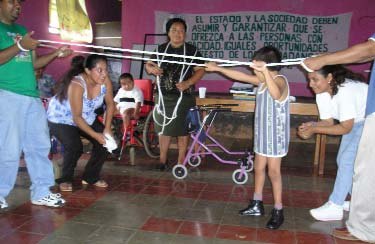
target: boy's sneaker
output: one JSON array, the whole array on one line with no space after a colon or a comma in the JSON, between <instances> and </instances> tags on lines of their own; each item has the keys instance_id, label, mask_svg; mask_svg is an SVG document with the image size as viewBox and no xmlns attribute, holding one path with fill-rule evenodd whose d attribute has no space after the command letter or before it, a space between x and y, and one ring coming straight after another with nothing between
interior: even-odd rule
<instances>
[{"instance_id":1,"label":"boy's sneaker","mask_svg":"<svg viewBox=\"0 0 375 244\"><path fill-rule=\"evenodd\" d=\"M41 199L34 201L36 200L31 200L32 204L37 205L52 207L61 207L64 205L65 201L62 197L61 199L61 195L57 193L58 194L50 193L49 195Z\"/></svg>"},{"instance_id":2,"label":"boy's sneaker","mask_svg":"<svg viewBox=\"0 0 375 244\"><path fill-rule=\"evenodd\" d=\"M343 206L337 205L332 202L329 201L320 207L315 209L311 209L310 212L311 215L316 219L320 221L327 221L342 220L343 216Z\"/></svg>"},{"instance_id":3,"label":"boy's sneaker","mask_svg":"<svg viewBox=\"0 0 375 244\"><path fill-rule=\"evenodd\" d=\"M1 195L0 198L0 209L3 209L8 208L8 205L5 199L5 197L4 199Z\"/></svg>"},{"instance_id":4,"label":"boy's sneaker","mask_svg":"<svg viewBox=\"0 0 375 244\"><path fill-rule=\"evenodd\" d=\"M345 201L343 205L343 210L345 211L349 211L350 209L350 201Z\"/></svg>"}]
</instances>

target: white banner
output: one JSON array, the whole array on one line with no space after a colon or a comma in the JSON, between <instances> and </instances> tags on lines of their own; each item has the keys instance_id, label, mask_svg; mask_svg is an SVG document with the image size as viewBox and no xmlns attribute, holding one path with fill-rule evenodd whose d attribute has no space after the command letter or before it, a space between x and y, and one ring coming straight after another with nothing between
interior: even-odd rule
<instances>
[{"instance_id":1,"label":"white banner","mask_svg":"<svg viewBox=\"0 0 375 244\"><path fill-rule=\"evenodd\" d=\"M187 41L193 44L199 49L203 56L209 58L234 60L243 61L251 61L254 51L264 46L269 45L277 47L282 53L284 59L303 58L319 53L336 51L348 47L348 39L351 17L351 13L347 13L333 16L312 16L302 15L280 12L242 12L206 14L178 14L157 11L155 18L155 33L165 33L165 25L167 20L173 17L179 17L184 18L188 26L187 37ZM300 71L300 67L292 67L282 68L282 74L286 75L290 82L305 82L306 80L304 73ZM208 74L204 76L204 80L226 80L225 77L215 74ZM157 37L156 43L166 42L165 38Z\"/></svg>"}]
</instances>

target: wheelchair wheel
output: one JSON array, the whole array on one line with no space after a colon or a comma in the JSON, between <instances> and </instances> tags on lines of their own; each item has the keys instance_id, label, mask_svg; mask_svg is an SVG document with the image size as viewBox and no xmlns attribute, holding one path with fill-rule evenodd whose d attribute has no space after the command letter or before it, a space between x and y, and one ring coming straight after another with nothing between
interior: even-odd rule
<instances>
[{"instance_id":1,"label":"wheelchair wheel","mask_svg":"<svg viewBox=\"0 0 375 244\"><path fill-rule=\"evenodd\" d=\"M173 176L178 179L184 179L187 175L187 169L184 165L180 164L178 164L173 167L172 172Z\"/></svg>"},{"instance_id":2,"label":"wheelchair wheel","mask_svg":"<svg viewBox=\"0 0 375 244\"><path fill-rule=\"evenodd\" d=\"M232 175L232 180L237 184L244 184L246 183L248 179L248 175L246 171L244 172L243 173L241 177L240 178L241 170L242 169L238 169L234 171Z\"/></svg>"},{"instance_id":3,"label":"wheelchair wheel","mask_svg":"<svg viewBox=\"0 0 375 244\"><path fill-rule=\"evenodd\" d=\"M124 132L122 119L114 118L112 121L112 132L115 140L118 147L112 153L112 154L117 160L121 160L122 159L124 155L126 155L125 151L128 146L130 147L129 150L130 164L133 165L134 163L134 159L133 155L135 155L135 148L138 147L142 147L144 146L143 142L139 136L135 134L133 135L134 139L134 144L130 144L129 137L128 135L125 142L124 148L122 148L123 134Z\"/></svg>"},{"instance_id":4,"label":"wheelchair wheel","mask_svg":"<svg viewBox=\"0 0 375 244\"><path fill-rule=\"evenodd\" d=\"M157 134L154 129L153 112L149 113L146 119L143 130L143 142L145 150L148 155L149 156L153 158L158 158L159 156L159 149L158 147L159 143L159 139Z\"/></svg>"},{"instance_id":5,"label":"wheelchair wheel","mask_svg":"<svg viewBox=\"0 0 375 244\"><path fill-rule=\"evenodd\" d=\"M193 167L196 167L200 165L201 163L201 157L197 155L198 156L190 156L188 160L188 164Z\"/></svg>"}]
</instances>

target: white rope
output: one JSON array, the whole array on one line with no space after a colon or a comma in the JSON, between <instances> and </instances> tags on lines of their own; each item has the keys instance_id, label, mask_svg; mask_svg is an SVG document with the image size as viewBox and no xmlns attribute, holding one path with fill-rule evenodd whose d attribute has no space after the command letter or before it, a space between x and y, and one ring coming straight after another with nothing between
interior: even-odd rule
<instances>
[{"instance_id":1,"label":"white rope","mask_svg":"<svg viewBox=\"0 0 375 244\"><path fill-rule=\"evenodd\" d=\"M158 60L159 59L144 58L140 57L123 55L117 54L104 53L87 51L77 50L72 50L77 53L90 54L94 54L111 57L118 58L131 59L148 61L152 61L157 62ZM199 66L204 67L207 65L203 64L199 64L190 62L181 62L172 60L168 60L164 62L173 63L186 65L195 66ZM41 44L39 44L39 46L51 48L56 49L58 49L58 47L49 45Z\"/></svg>"},{"instance_id":2,"label":"white rope","mask_svg":"<svg viewBox=\"0 0 375 244\"><path fill-rule=\"evenodd\" d=\"M155 106L153 113L154 122L158 125L162 127L161 132L158 134L162 135L164 132L165 127L170 124L173 120L177 118L177 112L183 97L183 92L181 91L178 99L170 117L166 114L164 100L162 91L160 85L160 76L157 76L157 85L159 97L158 102ZM188 63L188 66L185 71L185 65L183 65L181 70L180 72L179 83L183 81L187 73L190 68L191 63L193 59L192 58L190 63ZM157 60L158 67L161 67L161 64L167 61L163 61L165 56L162 56L161 60L159 60L159 55L157 55L158 61ZM159 122L156 117L155 112L155 111L163 117L163 122ZM170 43L168 43L164 52L164 54L166 53L170 45ZM186 52L186 45L184 44L183 53L185 57ZM194 54L194 58L197 53L197 49ZM184 64L185 62L185 58L184 59Z\"/></svg>"},{"instance_id":3,"label":"white rope","mask_svg":"<svg viewBox=\"0 0 375 244\"><path fill-rule=\"evenodd\" d=\"M286 61L285 63L283 59L281 62L282 63L269 63L265 64L266 67L279 66L285 66L298 65L302 64L303 61ZM239 66L244 65L248 66L253 65L253 62L242 62L238 61L237 64L232 63L224 64L220 64L217 66Z\"/></svg>"},{"instance_id":4,"label":"white rope","mask_svg":"<svg viewBox=\"0 0 375 244\"><path fill-rule=\"evenodd\" d=\"M184 54L182 55L166 53L170 44L169 42L164 52L164 53L144 51L111 47L90 45L46 40L39 40L39 46L52 48L55 49L59 49L55 46L46 44L43 43L48 43L65 45L82 47L108 50L150 55L156 55L156 59L132 56L116 54L93 52L88 51L74 50L74 52L86 54L94 54L111 57L129 59L149 61L155 61L160 68L163 62L179 64L183 65L180 74L179 82L182 82L190 66L198 66L205 67L207 64L194 63L193 60L200 60L220 63L217 66L239 66L244 65L249 66L253 65L253 62L247 62L219 59L215 59L200 57L196 57L197 52L195 52L194 56L187 56L185 44L184 45ZM155 106L153 113L154 122L163 128L159 134L163 134L165 126L169 125L173 120L177 118L177 112L183 96L183 92L181 91L175 107L170 118L166 113L162 91L160 85L160 76L156 76L156 80L159 97L158 102ZM297 59L287 59L283 60L279 63L268 63L264 65L268 67L275 66L279 66L302 65L303 68L309 72L314 72L303 63L304 58L299 58ZM178 58L183 58L184 62L172 60L164 60L165 55L166 56ZM163 118L163 122L157 121L156 113L160 114ZM186 62L187 57L191 62ZM159 60L159 55L163 57ZM188 66L186 70L184 65Z\"/></svg>"},{"instance_id":5,"label":"white rope","mask_svg":"<svg viewBox=\"0 0 375 244\"><path fill-rule=\"evenodd\" d=\"M202 57L190 56L174 54L162 53L156 52L135 50L131 49L127 49L111 47L82 44L65 42L61 42L48 40L39 40L39 42L74 46L90 48L125 52L141 54L154 55L160 55L179 58L205 61L223 63L218 66L241 66L243 65L248 66L254 64L251 62L235 61L231 60L219 59L206 58ZM303 65L304 58L300 58L296 59L290 59L282 60L281 63L270 63L266 64L267 67L276 66ZM139 60L152 61L157 61L157 59L144 58L140 57L128 56L113 54L104 54L100 53L102 55L112 57L131 59ZM193 63L194 62L189 63L170 60L164 62L175 63L185 65L189 65L205 67L205 64ZM74 50L75 52L84 53L91 53L87 52ZM92 53L95 54L99 54L99 53Z\"/></svg>"},{"instance_id":6,"label":"white rope","mask_svg":"<svg viewBox=\"0 0 375 244\"><path fill-rule=\"evenodd\" d=\"M157 120L155 113L153 113L154 122L160 126L162 127L162 128L159 134L162 135L164 132L165 126L169 125L176 117L177 119L177 111L182 99L183 95L182 91L180 91L180 95L176 103L176 105L172 112L172 113L171 117L168 117L165 110L165 107L163 95L160 84L160 76L156 76L157 78L157 85L159 97L158 100L158 104L155 105L155 107L154 111L156 111L163 117L163 121L162 123L158 121ZM159 59L159 55L157 55L157 63L159 68L160 68L165 56L163 55L161 60ZM183 65L180 73L179 83L180 81L181 83L185 65ZM163 54L164 54L166 53L170 45L170 41L166 47ZM186 53L186 47L184 42L184 47L183 52L184 56ZM185 57L184 60L185 62Z\"/></svg>"},{"instance_id":7,"label":"white rope","mask_svg":"<svg viewBox=\"0 0 375 244\"><path fill-rule=\"evenodd\" d=\"M293 59L285 59L280 62L289 62L298 61L302 61L306 58L297 58Z\"/></svg>"},{"instance_id":8,"label":"white rope","mask_svg":"<svg viewBox=\"0 0 375 244\"><path fill-rule=\"evenodd\" d=\"M311 69L305 65L303 61L301 61L300 65L308 72L310 73L315 71Z\"/></svg>"},{"instance_id":9,"label":"white rope","mask_svg":"<svg viewBox=\"0 0 375 244\"><path fill-rule=\"evenodd\" d=\"M165 126L169 125L173 120L177 118L177 114L178 108L182 100L183 94L180 90L180 95L172 114L169 118L165 112L165 108L164 101L162 93L160 86L160 78L161 77L157 76L157 83L159 98L158 104L155 105L155 109L153 111L153 117L155 123L162 127L162 131L158 134L163 134ZM159 68L164 59L164 55L163 57L161 63L159 59L154 59L137 57L121 55L114 54L110 54L94 52L74 50L75 52L87 54L95 54L112 57L121 58L137 59L142 60L146 60L157 61ZM181 82L185 76L189 68L189 66L185 71L185 65L192 66L192 58L190 63L185 62L180 62L169 60L164 62L172 63L183 64L183 67L180 73L180 77L179 82ZM155 111L163 117L163 122L158 122L155 115ZM55 49L59 49L55 46L44 44L40 44L40 46L47 47ZM185 45L184 47L184 55L185 57ZM200 64L200 66L204 66L204 64Z\"/></svg>"},{"instance_id":10,"label":"white rope","mask_svg":"<svg viewBox=\"0 0 375 244\"><path fill-rule=\"evenodd\" d=\"M109 50L113 51L117 51L133 53L141 54L154 55L160 55L173 57L194 59L196 60L209 61L223 63L237 63L238 61L225 60L221 59L214 59L201 57L191 56L180 55L176 54L172 54L166 53L162 54L158 52L146 51L137 50L120 48L112 47L100 46L84 44L66 42L62 42L47 40L39 40L39 42L56 44L73 46L90 48L99 49Z\"/></svg>"}]
</instances>

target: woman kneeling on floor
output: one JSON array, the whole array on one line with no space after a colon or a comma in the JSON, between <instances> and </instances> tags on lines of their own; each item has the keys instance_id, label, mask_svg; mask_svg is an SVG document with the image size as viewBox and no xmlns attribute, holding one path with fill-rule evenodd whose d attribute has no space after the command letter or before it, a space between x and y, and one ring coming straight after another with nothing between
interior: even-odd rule
<instances>
[{"instance_id":1,"label":"woman kneeling on floor","mask_svg":"<svg viewBox=\"0 0 375 244\"><path fill-rule=\"evenodd\" d=\"M78 161L83 152L83 146L81 141L81 137L87 138L93 145L91 156L86 165L84 171L82 178L82 184L92 184L98 187L107 187L108 185L105 181L100 179L100 173L103 164L108 154L106 148L102 147L105 142L105 133L112 135L111 128L111 124L114 108L112 85L108 77L107 62L105 57L97 55L90 55L82 62L72 62L72 67L63 77L60 83L56 94L50 102L47 113L50 130L52 135L60 141L64 147L64 153L62 174L61 178L55 180L59 185L61 191L72 191L72 184L74 175L74 171ZM106 105L106 112L105 125L99 122L94 111L103 105L103 98Z\"/></svg>"}]
</instances>

